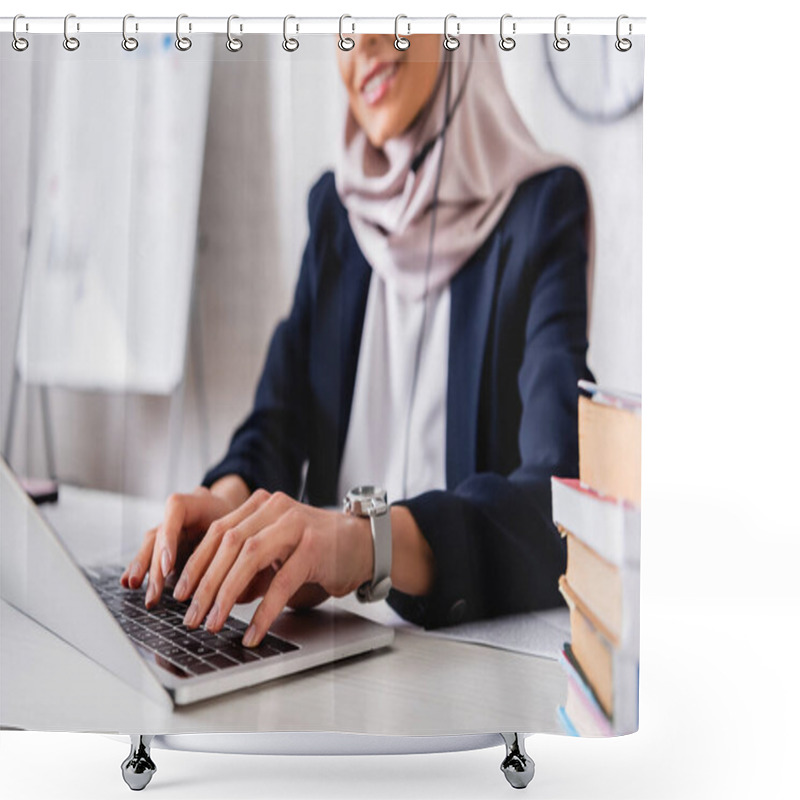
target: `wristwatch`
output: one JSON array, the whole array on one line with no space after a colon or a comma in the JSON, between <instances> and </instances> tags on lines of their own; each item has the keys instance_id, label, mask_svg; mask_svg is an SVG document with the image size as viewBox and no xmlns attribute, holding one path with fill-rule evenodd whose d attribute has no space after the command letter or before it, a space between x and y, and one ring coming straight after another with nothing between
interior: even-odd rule
<instances>
[{"instance_id":1,"label":"wristwatch","mask_svg":"<svg viewBox=\"0 0 800 800\"><path fill-rule=\"evenodd\" d=\"M392 551L391 524L386 492L384 489L369 485L354 487L344 499L343 508L344 512L356 516L369 518L373 542L374 563L372 580L364 583L357 588L356 595L360 602L376 602L386 598L391 588L391 573Z\"/></svg>"}]
</instances>

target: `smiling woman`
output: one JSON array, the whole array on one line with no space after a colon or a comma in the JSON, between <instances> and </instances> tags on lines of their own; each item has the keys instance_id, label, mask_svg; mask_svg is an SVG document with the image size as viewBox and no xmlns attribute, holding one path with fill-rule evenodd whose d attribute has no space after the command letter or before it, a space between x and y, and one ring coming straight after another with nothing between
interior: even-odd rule
<instances>
[{"instance_id":1,"label":"smiling woman","mask_svg":"<svg viewBox=\"0 0 800 800\"><path fill-rule=\"evenodd\" d=\"M338 53L339 70L348 95L348 112L336 174L326 173L310 191L309 235L291 312L274 333L251 413L234 434L227 454L194 492L170 497L163 522L149 532L121 582L136 589L149 571L147 606L157 604L169 573L180 574L174 597L193 600L183 622L218 632L235 603L262 597L243 644L259 644L285 605L305 607L358 590L359 600L386 600L400 615L426 628L561 604L557 579L564 569L565 548L550 518L550 475L577 476L577 381L591 376L586 365L590 205L582 176L561 159L539 150L507 94L493 37L474 37L458 51L443 50L438 36L415 36L413 47L398 52L392 36L361 35L352 51ZM385 515L354 516L330 509L355 486L377 487L374 503L391 502Z\"/></svg>"}]
</instances>

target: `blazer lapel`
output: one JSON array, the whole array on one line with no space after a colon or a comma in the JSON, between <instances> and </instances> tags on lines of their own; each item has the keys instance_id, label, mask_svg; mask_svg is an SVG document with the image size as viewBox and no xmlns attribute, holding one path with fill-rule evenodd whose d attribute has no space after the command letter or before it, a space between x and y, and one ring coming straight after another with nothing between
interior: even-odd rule
<instances>
[{"instance_id":1,"label":"blazer lapel","mask_svg":"<svg viewBox=\"0 0 800 800\"><path fill-rule=\"evenodd\" d=\"M499 260L500 236L494 235L457 274L451 282L451 306L447 398L446 441L446 480L448 489L453 489L476 470L477 434L480 387L489 324L493 307Z\"/></svg>"}]
</instances>

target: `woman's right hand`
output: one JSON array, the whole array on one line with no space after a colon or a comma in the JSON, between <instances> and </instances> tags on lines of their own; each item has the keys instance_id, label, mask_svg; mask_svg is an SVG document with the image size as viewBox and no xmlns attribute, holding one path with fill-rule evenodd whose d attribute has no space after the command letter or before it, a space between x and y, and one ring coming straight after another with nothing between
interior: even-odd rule
<instances>
[{"instance_id":1,"label":"woman's right hand","mask_svg":"<svg viewBox=\"0 0 800 800\"><path fill-rule=\"evenodd\" d=\"M237 476L229 476L210 489L202 486L187 494L174 493L169 497L166 504L164 518L161 524L147 531L140 549L119 580L124 587L134 589L141 587L145 577L149 573L148 585L145 603L148 608L157 603L163 590L166 578L175 568L181 568L213 522L234 510L249 493L245 483Z\"/></svg>"}]
</instances>

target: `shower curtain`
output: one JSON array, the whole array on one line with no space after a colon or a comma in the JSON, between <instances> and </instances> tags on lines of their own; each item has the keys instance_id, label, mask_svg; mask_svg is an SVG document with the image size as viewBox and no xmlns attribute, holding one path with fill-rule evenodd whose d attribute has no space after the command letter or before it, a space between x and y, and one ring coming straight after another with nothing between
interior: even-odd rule
<instances>
[{"instance_id":1,"label":"shower curtain","mask_svg":"<svg viewBox=\"0 0 800 800\"><path fill-rule=\"evenodd\" d=\"M324 731L411 736L479 734L506 730L609 737L638 730L641 431L642 132L644 40L619 21L601 35L577 35L557 20L554 34L468 33L409 34L401 19L392 33L307 35L287 19L283 34L254 33L230 19L226 35L178 26L177 33L138 32L130 19L125 40L117 33L27 33L25 48L2 44L2 392L3 456L10 469L3 497L3 559L25 573L19 581L3 576L2 726L22 729L162 733ZM185 702L159 703L156 665L187 681L245 663L241 638L256 619L266 620L265 597L281 618L325 616L332 642L342 641L351 614L389 630L382 644ZM200 546L192 591L212 568L199 624L168 652L117 613L128 601L82 591L83 568L113 565L141 619L158 612ZM211 660L198 651L215 595L238 564L230 612L240 623L236 654ZM385 488L392 561L388 594L378 581L382 531L376 517L344 513L341 501L355 486ZM142 661L120 668L113 637L98 642L75 630L75 613L123 629ZM167 553L161 601L149 604L147 578L131 582L132 564L155 573ZM30 662L45 653L60 658L64 669L39 675ZM190 503L236 487L190 522ZM70 556L42 567L38 560L61 544ZM19 527L19 488L35 500ZM242 536L229 556L221 540L233 528ZM155 545L140 557L150 531Z\"/></svg>"}]
</instances>

